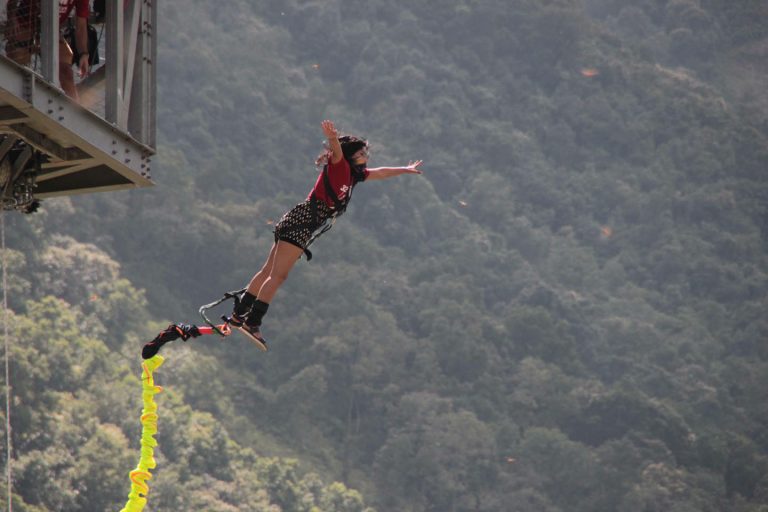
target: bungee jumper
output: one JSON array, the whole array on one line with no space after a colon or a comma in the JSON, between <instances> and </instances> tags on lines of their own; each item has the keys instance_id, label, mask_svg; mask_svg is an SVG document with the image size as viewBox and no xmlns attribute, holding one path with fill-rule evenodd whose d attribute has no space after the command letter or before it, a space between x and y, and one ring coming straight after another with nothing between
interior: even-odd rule
<instances>
[{"instance_id":1,"label":"bungee jumper","mask_svg":"<svg viewBox=\"0 0 768 512\"><path fill-rule=\"evenodd\" d=\"M372 180L381 180L404 174L421 174L421 160L411 161L407 166L368 168L369 145L366 139L351 135L339 135L332 121L324 120L320 125L328 143L314 162L321 171L307 198L283 215L274 227L274 242L266 260L244 289L226 293L223 298L199 308L206 326L199 326L184 324L172 324L144 347L142 355L145 359L152 358L165 343L180 338L184 341L201 335L212 334L227 336L234 330L241 332L261 350L267 351L267 343L261 332L262 322L276 293L287 278L296 261L304 254L309 262L313 254L307 249L317 238L329 230L337 218L345 212L351 198L354 187L360 182ZM223 324L215 324L206 315L207 311L228 300L234 300L234 305L230 316L221 316Z\"/></svg>"}]
</instances>

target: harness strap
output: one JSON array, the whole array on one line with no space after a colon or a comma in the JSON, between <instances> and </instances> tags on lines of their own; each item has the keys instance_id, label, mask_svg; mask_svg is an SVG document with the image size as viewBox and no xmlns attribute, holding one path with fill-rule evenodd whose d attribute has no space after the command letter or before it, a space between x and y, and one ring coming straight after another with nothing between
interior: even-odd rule
<instances>
[{"instance_id":1,"label":"harness strap","mask_svg":"<svg viewBox=\"0 0 768 512\"><path fill-rule=\"evenodd\" d=\"M328 166L326 165L323 170L322 173L323 182L325 187L326 193L331 199L334 204L334 208L339 215L344 212L349 201L349 193L346 199L343 201L341 201L336 194L331 184L328 171Z\"/></svg>"},{"instance_id":2,"label":"harness strap","mask_svg":"<svg viewBox=\"0 0 768 512\"><path fill-rule=\"evenodd\" d=\"M332 222L329 224L325 224L321 230L313 234L307 243L304 249L304 253L307 259L307 261L311 261L313 256L311 251L307 248L318 238L323 234L332 228L336 218L335 214L332 218L331 216Z\"/></svg>"},{"instance_id":3,"label":"harness strap","mask_svg":"<svg viewBox=\"0 0 768 512\"><path fill-rule=\"evenodd\" d=\"M332 187L328 171L328 165L326 164L323 169L322 174L322 178L327 196L331 199L334 204L330 225L326 220L321 229L312 235L304 249L304 254L309 262L312 258L312 253L307 249L311 244L324 233L331 229L337 217L344 213L351 198L352 191L354 187L354 180L344 200L340 200ZM314 218L318 221L319 217L316 194L312 193L310 197L310 204Z\"/></svg>"},{"instance_id":4,"label":"harness strap","mask_svg":"<svg viewBox=\"0 0 768 512\"><path fill-rule=\"evenodd\" d=\"M221 336L228 336L226 326L220 326L215 324L208 318L206 314L208 310L215 307L228 300L233 299L236 307L239 304L240 298L245 292L248 289L244 288L239 290L226 292L223 297L211 303L204 305L199 308L199 313L207 325L212 328L213 331Z\"/></svg>"},{"instance_id":5,"label":"harness strap","mask_svg":"<svg viewBox=\"0 0 768 512\"><path fill-rule=\"evenodd\" d=\"M314 241L327 231L331 229L336 218L340 214L338 211L334 211L330 217L331 221L329 225L326 219L319 230L316 230L311 236L303 250L308 262L312 260L313 254L308 248ZM318 209L318 200L314 193L310 195L310 207L316 223L296 226L299 227L306 227L308 228L313 226L320 220Z\"/></svg>"}]
</instances>

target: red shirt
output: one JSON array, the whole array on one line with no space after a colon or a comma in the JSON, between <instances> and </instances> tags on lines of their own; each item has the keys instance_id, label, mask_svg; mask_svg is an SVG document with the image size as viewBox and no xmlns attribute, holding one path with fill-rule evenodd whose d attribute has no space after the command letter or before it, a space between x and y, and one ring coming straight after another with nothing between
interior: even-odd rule
<instances>
[{"instance_id":1,"label":"red shirt","mask_svg":"<svg viewBox=\"0 0 768 512\"><path fill-rule=\"evenodd\" d=\"M86 18L89 16L89 0L60 0L59 5L59 23L63 24L67 19L74 7L77 17Z\"/></svg>"},{"instance_id":2,"label":"red shirt","mask_svg":"<svg viewBox=\"0 0 768 512\"><path fill-rule=\"evenodd\" d=\"M348 162L344 157L340 161L334 164L329 161L327 170L331 186L339 200L342 201L347 197L351 189L356 183L354 180L350 166ZM312 191L311 191L307 199L310 199L313 193L318 199L323 201L331 208L335 207L333 199L328 196L323 180L322 173L320 173ZM366 167L363 179L358 181L364 181L370 173Z\"/></svg>"}]
</instances>

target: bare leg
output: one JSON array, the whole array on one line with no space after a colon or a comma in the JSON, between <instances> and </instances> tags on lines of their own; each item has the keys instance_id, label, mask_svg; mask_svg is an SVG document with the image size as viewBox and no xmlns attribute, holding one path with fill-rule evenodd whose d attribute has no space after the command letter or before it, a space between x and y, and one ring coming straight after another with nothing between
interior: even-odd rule
<instances>
[{"instance_id":1,"label":"bare leg","mask_svg":"<svg viewBox=\"0 0 768 512\"><path fill-rule=\"evenodd\" d=\"M258 293L265 281L269 276L269 274L274 264L274 259L277 248L277 242L272 247L266 261L260 270L252 278L247 288L247 292L254 296L258 296Z\"/></svg>"},{"instance_id":2,"label":"bare leg","mask_svg":"<svg viewBox=\"0 0 768 512\"><path fill-rule=\"evenodd\" d=\"M262 350L267 351L266 342L260 333L260 328L263 317L266 313L273 298L278 289L285 281L290 271L303 252L301 248L284 241L279 241L273 245L267 261L260 271L256 273L249 284L248 292L256 297L246 321L239 329L245 334Z\"/></svg>"},{"instance_id":3,"label":"bare leg","mask_svg":"<svg viewBox=\"0 0 768 512\"><path fill-rule=\"evenodd\" d=\"M265 303L270 303L275 294L279 288L285 281L292 268L303 252L301 248L287 242L282 241L278 241L274 248L273 263L269 271L269 275L264 281L256 295L259 300Z\"/></svg>"},{"instance_id":4,"label":"bare leg","mask_svg":"<svg viewBox=\"0 0 768 512\"><path fill-rule=\"evenodd\" d=\"M65 40L62 37L59 42L59 78L62 88L68 96L79 102L78 93L74 81L74 73L72 69L73 57L73 52Z\"/></svg>"}]
</instances>

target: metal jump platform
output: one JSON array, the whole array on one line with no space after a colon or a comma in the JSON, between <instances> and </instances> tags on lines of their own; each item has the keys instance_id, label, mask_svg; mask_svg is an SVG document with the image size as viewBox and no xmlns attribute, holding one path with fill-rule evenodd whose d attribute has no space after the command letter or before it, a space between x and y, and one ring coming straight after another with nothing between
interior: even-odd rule
<instances>
[{"instance_id":1,"label":"metal jump platform","mask_svg":"<svg viewBox=\"0 0 768 512\"><path fill-rule=\"evenodd\" d=\"M36 208L39 200L56 196L152 186L150 160L155 151L155 109L156 15L155 0L106 0L104 13L92 22L99 35L102 60L93 66L91 75L77 83L80 101L75 101L64 93L59 82L59 0L0 0L7 37L13 8L24 2L37 2L39 6L39 25L30 62L23 65L10 58L8 52L0 56L0 195L2 208L30 212ZM0 44L0 48L13 48L6 44Z\"/></svg>"}]
</instances>

